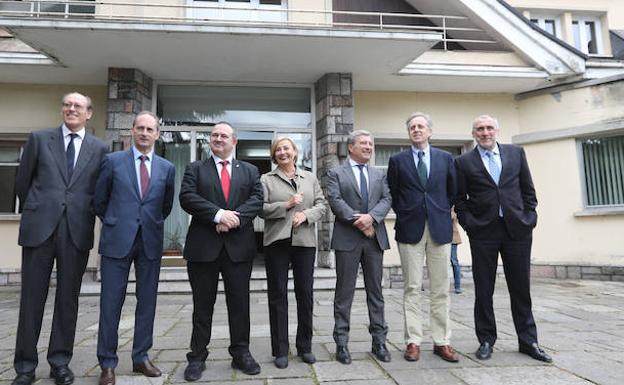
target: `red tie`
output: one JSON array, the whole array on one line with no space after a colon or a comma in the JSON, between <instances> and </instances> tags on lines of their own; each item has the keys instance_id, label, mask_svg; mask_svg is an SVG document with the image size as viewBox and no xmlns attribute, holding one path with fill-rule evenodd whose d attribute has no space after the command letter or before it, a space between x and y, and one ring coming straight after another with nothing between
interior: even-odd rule
<instances>
[{"instance_id":1,"label":"red tie","mask_svg":"<svg viewBox=\"0 0 624 385\"><path fill-rule=\"evenodd\" d=\"M228 201L230 189L230 175L227 169L227 165L229 164L229 160L224 160L220 162L222 164L221 177L221 184L225 199L226 203Z\"/></svg>"},{"instance_id":2,"label":"red tie","mask_svg":"<svg viewBox=\"0 0 624 385\"><path fill-rule=\"evenodd\" d=\"M149 174L145 162L148 158L146 155L142 155L139 157L141 161L140 168L140 172L141 196L144 200L149 186L150 180Z\"/></svg>"}]
</instances>

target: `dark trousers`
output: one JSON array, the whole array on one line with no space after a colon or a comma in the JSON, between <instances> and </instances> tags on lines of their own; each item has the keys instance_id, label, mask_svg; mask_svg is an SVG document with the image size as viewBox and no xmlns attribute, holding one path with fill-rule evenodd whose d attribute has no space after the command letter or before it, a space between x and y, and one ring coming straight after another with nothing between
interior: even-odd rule
<instances>
[{"instance_id":1,"label":"dark trousers","mask_svg":"<svg viewBox=\"0 0 624 385\"><path fill-rule=\"evenodd\" d=\"M287 356L289 348L288 333L288 277L289 265L292 266L295 294L297 306L297 324L296 347L299 354L311 352L311 343L313 331L313 275L315 259L315 247L299 247L291 245L291 239L275 241L265 248L265 265L267 276L272 355L276 357Z\"/></svg>"},{"instance_id":2,"label":"dark trousers","mask_svg":"<svg viewBox=\"0 0 624 385\"><path fill-rule=\"evenodd\" d=\"M499 252L503 263L505 276L510 296L512 316L518 339L520 344L529 345L537 341L537 331L532 312L532 304L530 292L530 258L532 239L530 233L526 238L519 240L511 239L502 220L501 218L491 224L485 229L475 234L470 233L470 242L472 257L472 265L475 290L475 301L474 312L476 331L479 343L488 342L493 346L497 337L496 324L493 306L493 296L495 285L498 256Z\"/></svg>"},{"instance_id":3,"label":"dark trousers","mask_svg":"<svg viewBox=\"0 0 624 385\"><path fill-rule=\"evenodd\" d=\"M373 343L385 343L388 330L384 313L384 300L382 292L383 262L383 252L380 248L376 239L369 239L363 236L361 240L353 251L336 251L336 272L337 276L334 303L334 314L335 324L333 334L334 341L339 345L347 345L349 338L351 310L359 266L361 265L363 273L366 293L369 318L369 332L372 337Z\"/></svg>"},{"instance_id":4,"label":"dark trousers","mask_svg":"<svg viewBox=\"0 0 624 385\"><path fill-rule=\"evenodd\" d=\"M252 261L238 262L231 261L224 247L216 261L208 262L187 262L187 269L193 297L193 327L191 339L191 350L187 355L187 361L205 361L208 355L207 347L210 342L211 336L212 320L218 285L219 272L223 278L228 316L230 339L229 352L231 356L236 357L249 352L250 328L249 303L249 284L252 268Z\"/></svg>"},{"instance_id":5,"label":"dark trousers","mask_svg":"<svg viewBox=\"0 0 624 385\"><path fill-rule=\"evenodd\" d=\"M88 260L88 250L79 250L72 242L65 216L63 216L54 232L44 243L37 247L24 247L22 251L20 311L19 315L14 362L14 368L18 374L33 372L38 364L37 345L40 334L45 304L47 298L51 273L56 259L56 291L53 318L47 358L51 367L68 365L72 357L78 309L78 299L82 280Z\"/></svg>"},{"instance_id":6,"label":"dark trousers","mask_svg":"<svg viewBox=\"0 0 624 385\"><path fill-rule=\"evenodd\" d=\"M118 363L117 349L118 345L118 331L121 313L126 296L130 266L134 263L136 282L136 303L132 358L133 363L142 363L149 359L148 352L153 344L153 329L156 307L159 276L161 259L149 259L145 256L141 234L139 229L129 255L123 258L113 258L102 255L101 264L101 280L100 311L97 350L98 360L102 368L115 368Z\"/></svg>"},{"instance_id":7,"label":"dark trousers","mask_svg":"<svg viewBox=\"0 0 624 385\"><path fill-rule=\"evenodd\" d=\"M452 268L454 280L454 289L457 290L461 288L461 267L458 260L457 254L458 244L451 244L451 249L450 260Z\"/></svg>"}]
</instances>

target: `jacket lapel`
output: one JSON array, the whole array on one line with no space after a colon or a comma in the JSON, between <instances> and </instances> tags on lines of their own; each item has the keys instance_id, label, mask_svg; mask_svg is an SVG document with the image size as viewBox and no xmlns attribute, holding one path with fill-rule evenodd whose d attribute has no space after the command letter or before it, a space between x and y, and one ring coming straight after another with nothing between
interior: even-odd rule
<instances>
[{"instance_id":1,"label":"jacket lapel","mask_svg":"<svg viewBox=\"0 0 624 385\"><path fill-rule=\"evenodd\" d=\"M71 180L69 181L69 185L73 184L73 181L77 180L86 167L86 165L90 162L92 158L93 148L93 144L91 139L89 135L85 133L85 136L80 147L80 151L75 165Z\"/></svg>"},{"instance_id":2,"label":"jacket lapel","mask_svg":"<svg viewBox=\"0 0 624 385\"><path fill-rule=\"evenodd\" d=\"M218 174L216 164L213 157L211 155L207 160L205 164L207 168L207 171L209 175L209 179L214 181L213 185L216 196L215 198L218 199L219 207L227 207L225 200L224 194L221 185L220 178ZM232 191L232 182L230 185L230 194Z\"/></svg>"},{"instance_id":3,"label":"jacket lapel","mask_svg":"<svg viewBox=\"0 0 624 385\"><path fill-rule=\"evenodd\" d=\"M232 202L238 202L240 186L242 186L243 182L243 176L240 171L240 162L233 158L232 163L230 179L230 187L229 196L227 201L227 205L229 208ZM225 195L224 198L225 201Z\"/></svg>"},{"instance_id":4,"label":"jacket lapel","mask_svg":"<svg viewBox=\"0 0 624 385\"><path fill-rule=\"evenodd\" d=\"M356 192L359 197L361 198L361 194L360 187L358 184L354 174L350 163L348 159L343 163L343 171L346 175L347 179L351 181L352 186Z\"/></svg>"},{"instance_id":5,"label":"jacket lapel","mask_svg":"<svg viewBox=\"0 0 624 385\"><path fill-rule=\"evenodd\" d=\"M485 178L493 184L496 185L496 184L487 169L486 169L482 159L479 151L477 147L475 147L472 152L472 160L474 164L474 166L478 168L477 169L481 171Z\"/></svg>"},{"instance_id":6,"label":"jacket lapel","mask_svg":"<svg viewBox=\"0 0 624 385\"><path fill-rule=\"evenodd\" d=\"M126 152L127 156L126 157L126 165L127 173L129 180L131 186L134 186L135 197L139 200L141 200L139 185L137 178L136 170L135 161L132 149L131 149Z\"/></svg>"},{"instance_id":7,"label":"jacket lapel","mask_svg":"<svg viewBox=\"0 0 624 385\"><path fill-rule=\"evenodd\" d=\"M404 160L407 164L408 175L402 176L400 177L408 177L411 179L415 180L415 184L424 190L426 186L422 186L420 182L420 178L418 177L418 173L415 162L412 148L411 147L403 152L404 156L403 155Z\"/></svg>"},{"instance_id":8,"label":"jacket lapel","mask_svg":"<svg viewBox=\"0 0 624 385\"><path fill-rule=\"evenodd\" d=\"M159 158L154 152L152 157L151 164L151 168L150 181L146 195L148 197L152 190L154 185L159 179L160 175L162 171L162 164L160 156Z\"/></svg>"},{"instance_id":9,"label":"jacket lapel","mask_svg":"<svg viewBox=\"0 0 624 385\"><path fill-rule=\"evenodd\" d=\"M62 129L60 126L56 132L50 138L49 147L54 159L58 166L62 175L66 185L69 184L67 172L67 166L65 148L64 141L62 133Z\"/></svg>"}]
</instances>

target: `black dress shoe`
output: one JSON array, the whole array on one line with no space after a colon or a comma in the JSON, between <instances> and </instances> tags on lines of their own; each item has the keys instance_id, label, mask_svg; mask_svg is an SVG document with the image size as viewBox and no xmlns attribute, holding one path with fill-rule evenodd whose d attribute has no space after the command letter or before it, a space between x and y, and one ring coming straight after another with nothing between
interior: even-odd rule
<instances>
[{"instance_id":1,"label":"black dress shoe","mask_svg":"<svg viewBox=\"0 0 624 385\"><path fill-rule=\"evenodd\" d=\"M554 360L543 350L539 347L537 343L533 343L529 345L520 344L519 349L520 352L528 355L534 359L545 362L550 363Z\"/></svg>"},{"instance_id":2,"label":"black dress shoe","mask_svg":"<svg viewBox=\"0 0 624 385\"><path fill-rule=\"evenodd\" d=\"M391 360L391 355L386 346L384 343L377 343L372 345L372 352L375 357L380 361L385 362L390 362Z\"/></svg>"},{"instance_id":3,"label":"black dress shoe","mask_svg":"<svg viewBox=\"0 0 624 385\"><path fill-rule=\"evenodd\" d=\"M337 345L336 348L336 360L341 363L344 364L351 364L352 361L350 353L346 345Z\"/></svg>"},{"instance_id":4,"label":"black dress shoe","mask_svg":"<svg viewBox=\"0 0 624 385\"><path fill-rule=\"evenodd\" d=\"M30 385L34 382L35 378L35 372L33 371L31 372L18 374L12 382L11 385Z\"/></svg>"},{"instance_id":5,"label":"black dress shoe","mask_svg":"<svg viewBox=\"0 0 624 385\"><path fill-rule=\"evenodd\" d=\"M187 381L196 381L201 378L202 374L206 367L205 361L192 361L188 363L188 364L184 372L184 379Z\"/></svg>"},{"instance_id":6,"label":"black dress shoe","mask_svg":"<svg viewBox=\"0 0 624 385\"><path fill-rule=\"evenodd\" d=\"M287 367L288 367L288 357L286 356L279 356L281 357L276 357L274 360L274 365L279 369L283 369Z\"/></svg>"},{"instance_id":7,"label":"black dress shoe","mask_svg":"<svg viewBox=\"0 0 624 385\"><path fill-rule=\"evenodd\" d=\"M493 347L491 346L489 342L482 342L475 354L478 359L482 360L486 360L490 359L493 351Z\"/></svg>"},{"instance_id":8,"label":"black dress shoe","mask_svg":"<svg viewBox=\"0 0 624 385\"><path fill-rule=\"evenodd\" d=\"M50 369L50 377L53 378L56 385L71 385L74 381L74 375L67 365L62 366L54 367Z\"/></svg>"},{"instance_id":9,"label":"black dress shoe","mask_svg":"<svg viewBox=\"0 0 624 385\"><path fill-rule=\"evenodd\" d=\"M311 352L306 352L304 353L298 353L298 355L302 360L304 362L308 364L313 364L316 362L316 358L314 354Z\"/></svg>"},{"instance_id":10,"label":"black dress shoe","mask_svg":"<svg viewBox=\"0 0 624 385\"><path fill-rule=\"evenodd\" d=\"M260 366L249 352L244 353L244 354L234 357L231 364L232 368L241 370L244 373L248 375L255 375L260 374L261 370Z\"/></svg>"}]
</instances>

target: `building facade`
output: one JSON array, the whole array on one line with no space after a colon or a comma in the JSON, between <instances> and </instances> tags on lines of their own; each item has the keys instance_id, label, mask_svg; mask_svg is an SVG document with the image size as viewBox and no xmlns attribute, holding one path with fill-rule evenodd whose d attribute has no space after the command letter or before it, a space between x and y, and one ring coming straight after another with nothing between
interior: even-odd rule
<instances>
[{"instance_id":1,"label":"building facade","mask_svg":"<svg viewBox=\"0 0 624 385\"><path fill-rule=\"evenodd\" d=\"M500 119L500 141L522 145L527 153L538 195L539 224L534 236L533 262L538 272L549 276L619 279L624 275L624 243L617 234L624 233L624 67L624 4L616 0L549 0L452 0L445 2L429 0L169 0L157 2L107 0L96 4L57 1L0 1L0 191L0 241L5 246L0 268L1 284L18 282L21 252L16 243L19 218L13 182L21 148L30 131L60 125L60 98L73 90L91 96L95 114L88 127L115 150L130 146L129 131L134 114L147 108L163 118L162 137L157 151L176 165L178 187L186 163L208 156L207 134L214 123L227 119L240 130L236 156L256 164L263 173L270 170L269 146L272 139L286 135L293 137L300 147L299 166L315 171L324 184L326 170L340 163L347 155L346 138L353 129L367 129L375 134L374 164L385 167L390 156L410 145L403 120L414 111L428 112L434 121L432 143L457 155L473 148L471 121L484 112ZM172 266L178 263L189 217L176 205L166 224L165 251ZM330 212L319 226L319 266L333 267L333 254L328 245L333 219ZM395 247L386 254L385 264L390 268L401 265ZM470 266L469 246L465 243L459 250L461 263ZM89 267L97 270L98 257L93 250ZM260 236L263 224L257 219L256 228ZM392 237L392 213L387 223Z\"/></svg>"}]
</instances>

